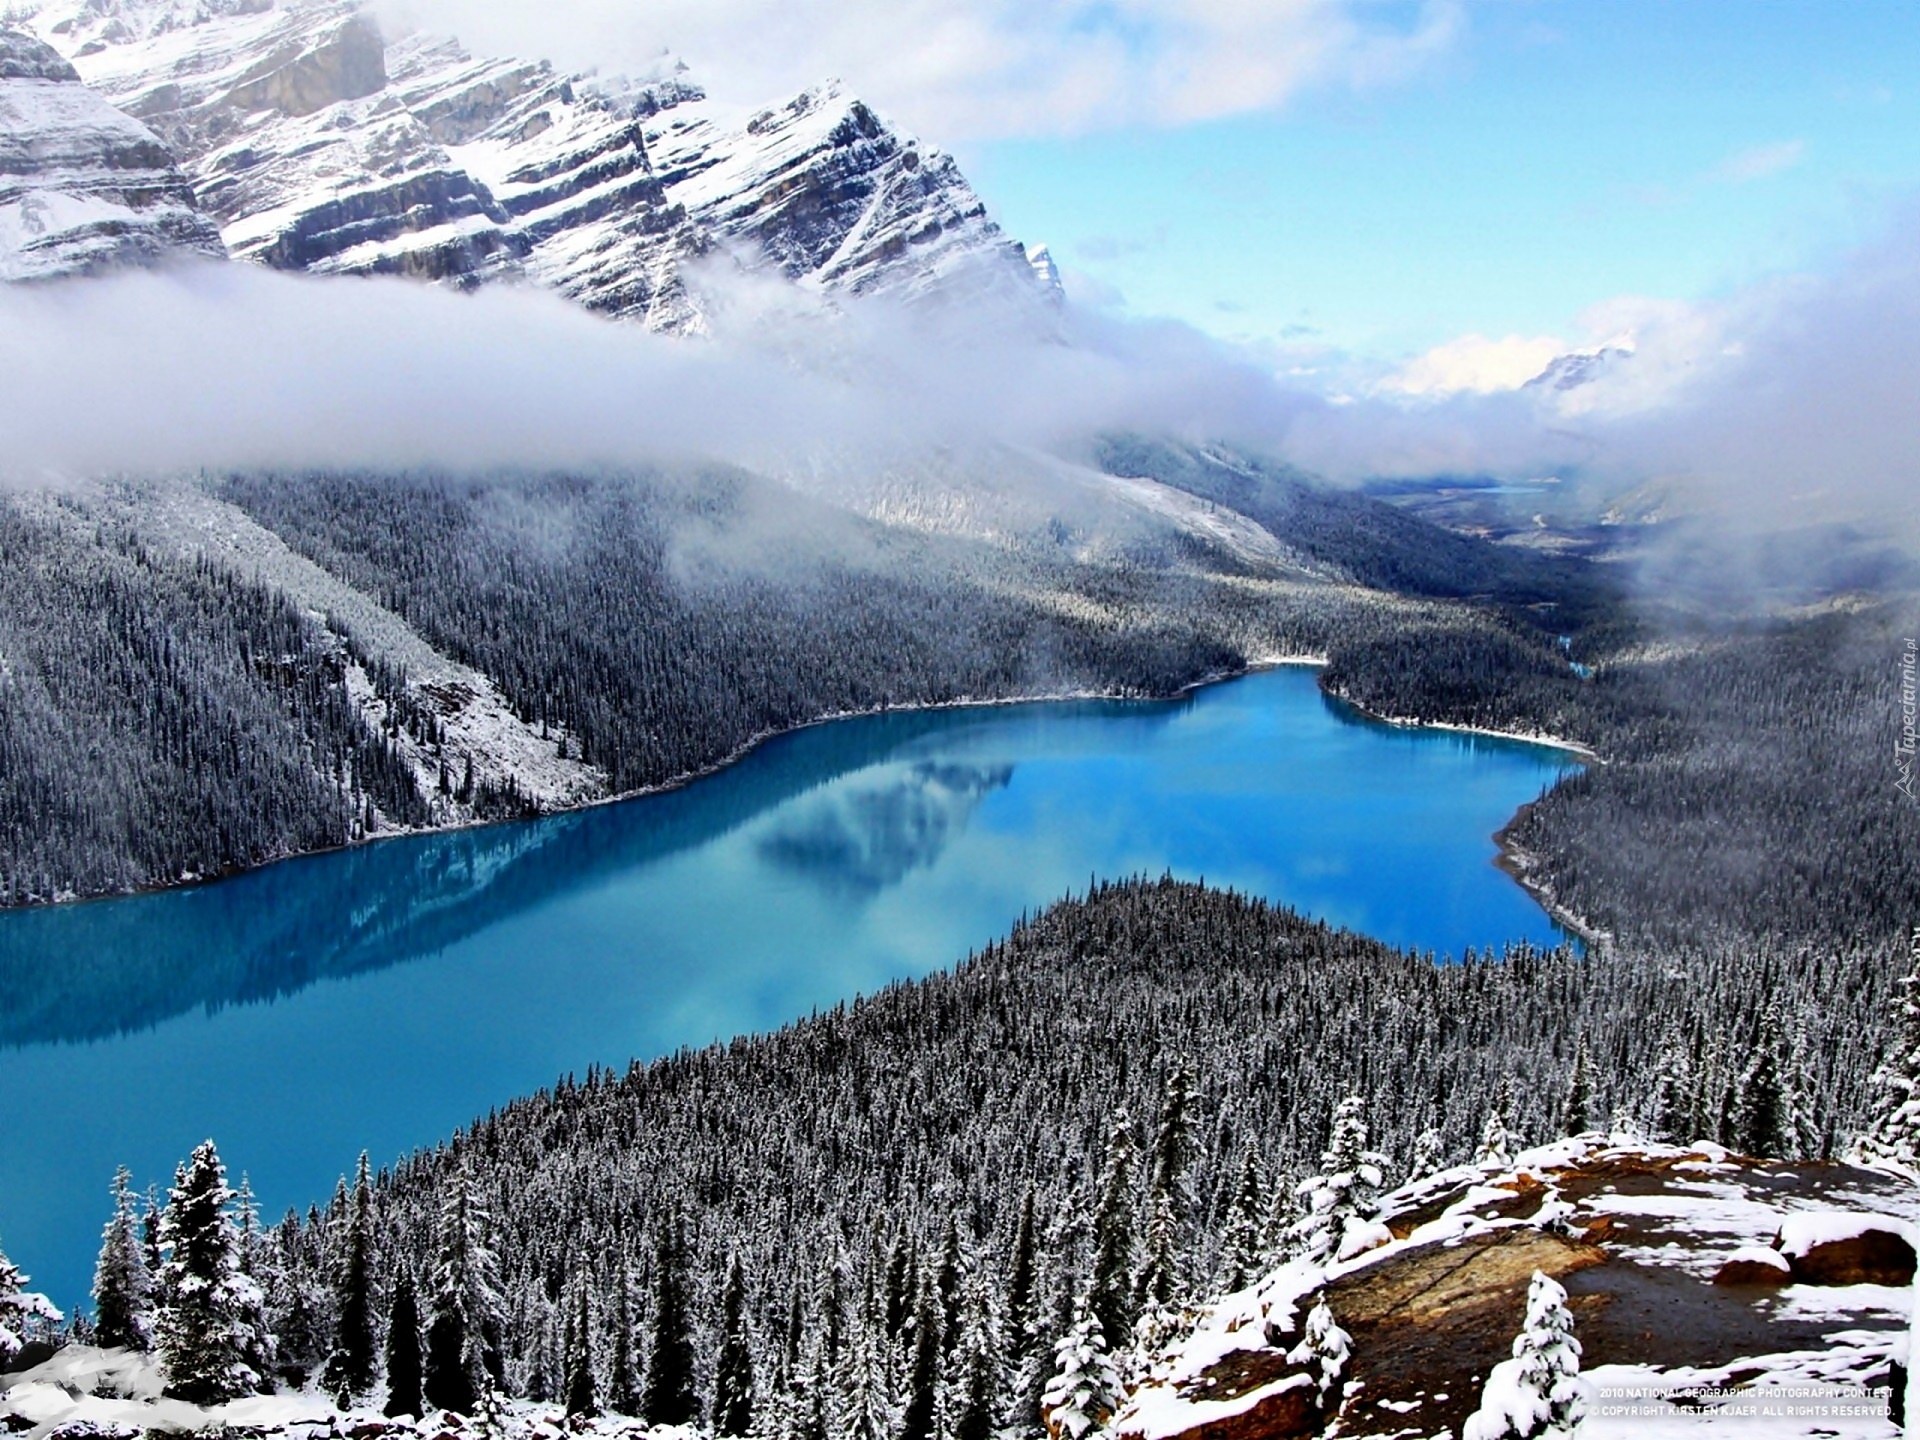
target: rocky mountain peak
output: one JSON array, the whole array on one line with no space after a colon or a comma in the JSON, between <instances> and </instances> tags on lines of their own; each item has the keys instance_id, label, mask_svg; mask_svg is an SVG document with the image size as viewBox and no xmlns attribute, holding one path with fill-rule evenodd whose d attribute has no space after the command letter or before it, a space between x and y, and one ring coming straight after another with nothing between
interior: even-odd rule
<instances>
[{"instance_id":1,"label":"rocky mountain peak","mask_svg":"<svg viewBox=\"0 0 1920 1440\"><path fill-rule=\"evenodd\" d=\"M20 30L0 30L0 281L51 279L132 264L150 264L180 254L223 255L216 225L197 207L191 188L165 145L151 130L117 110L82 84L76 68L50 45Z\"/></svg>"},{"instance_id":2,"label":"rocky mountain peak","mask_svg":"<svg viewBox=\"0 0 1920 1440\"><path fill-rule=\"evenodd\" d=\"M399 273L470 287L510 276L544 284L594 309L664 329L700 329L703 309L686 276L694 260L771 270L823 292L918 294L977 285L1036 291L1023 251L1003 237L951 158L902 133L833 81L734 119L669 55L641 76L565 75L540 59L476 57L447 36L384 33L354 0L80 0L65 14L46 12L34 23L98 93L155 129L179 153L194 190L235 256L284 269L331 273Z\"/></svg>"}]
</instances>

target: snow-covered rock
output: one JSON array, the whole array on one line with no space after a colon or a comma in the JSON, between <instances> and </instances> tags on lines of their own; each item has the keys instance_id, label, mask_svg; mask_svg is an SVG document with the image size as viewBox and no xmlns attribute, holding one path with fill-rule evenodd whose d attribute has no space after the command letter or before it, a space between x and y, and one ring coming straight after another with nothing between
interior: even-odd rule
<instances>
[{"instance_id":1,"label":"snow-covered rock","mask_svg":"<svg viewBox=\"0 0 1920 1440\"><path fill-rule=\"evenodd\" d=\"M743 117L719 108L670 56L637 78L564 75L540 60L474 57L452 39L416 33L389 36L352 0L69 0L42 10L33 22L101 95L151 125L174 146L234 255L279 268L331 273L398 273L468 285L516 275L550 286L592 308L666 329L699 329L703 311L687 285L687 265L708 258L771 271L820 290L917 294L964 285L1041 296L1025 251L1003 237L951 158L894 129L838 84L825 84Z\"/></svg>"},{"instance_id":2,"label":"snow-covered rock","mask_svg":"<svg viewBox=\"0 0 1920 1440\"><path fill-rule=\"evenodd\" d=\"M222 255L217 227L196 205L192 191L164 143L144 125L117 110L82 83L74 67L53 48L21 30L0 28L0 281L40 280L93 272L125 264L150 264L180 254Z\"/></svg>"}]
</instances>

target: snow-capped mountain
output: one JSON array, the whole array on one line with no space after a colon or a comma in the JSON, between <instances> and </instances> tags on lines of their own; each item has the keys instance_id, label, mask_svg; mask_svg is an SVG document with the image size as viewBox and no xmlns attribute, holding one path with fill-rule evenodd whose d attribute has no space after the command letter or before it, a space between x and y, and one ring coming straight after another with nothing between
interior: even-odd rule
<instances>
[{"instance_id":1,"label":"snow-capped mountain","mask_svg":"<svg viewBox=\"0 0 1920 1440\"><path fill-rule=\"evenodd\" d=\"M1622 335L1595 346L1573 351L1557 356L1535 376L1525 382L1524 389L1538 388L1559 391L1572 390L1592 383L1635 354L1636 344L1632 336Z\"/></svg>"},{"instance_id":2,"label":"snow-capped mountain","mask_svg":"<svg viewBox=\"0 0 1920 1440\"><path fill-rule=\"evenodd\" d=\"M221 241L214 223L196 207L192 191L167 149L151 130L119 111L81 83L76 70L52 48L22 31L0 29L0 281L47 279L120 265L150 263L175 253L221 254Z\"/></svg>"},{"instance_id":3,"label":"snow-capped mountain","mask_svg":"<svg viewBox=\"0 0 1920 1440\"><path fill-rule=\"evenodd\" d=\"M698 328L700 315L683 282L688 260L719 255L828 291L922 293L939 283L974 281L1014 291L1036 289L1024 250L1003 236L951 158L891 128L860 100L829 83L743 117L721 110L670 57L638 78L567 76L541 60L475 58L448 37L386 34L354 0L71 0L43 9L31 23L72 61L89 86L170 142L234 256L285 269L332 273L401 273L466 285L522 275L599 310L666 329Z\"/></svg>"}]
</instances>

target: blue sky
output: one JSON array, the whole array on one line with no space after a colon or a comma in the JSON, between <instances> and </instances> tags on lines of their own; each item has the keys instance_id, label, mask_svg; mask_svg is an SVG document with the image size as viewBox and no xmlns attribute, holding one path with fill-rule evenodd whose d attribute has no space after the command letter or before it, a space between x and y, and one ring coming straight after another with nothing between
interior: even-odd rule
<instances>
[{"instance_id":1,"label":"blue sky","mask_svg":"<svg viewBox=\"0 0 1920 1440\"><path fill-rule=\"evenodd\" d=\"M1905 0L1693 0L1495 0L1467 7L1447 40L1405 73L1369 85L1340 75L1301 85L1274 107L1208 121L965 142L953 148L1010 234L1049 245L1084 299L1107 299L1136 314L1172 315L1227 338L1327 345L1384 359L1411 355L1466 333L1552 335L1582 343L1581 312L1613 296L1712 299L1774 271L1823 266L1881 231L1894 207L1920 187L1920 6ZM1369 21L1393 24L1401 5L1364 6Z\"/></svg>"}]
</instances>

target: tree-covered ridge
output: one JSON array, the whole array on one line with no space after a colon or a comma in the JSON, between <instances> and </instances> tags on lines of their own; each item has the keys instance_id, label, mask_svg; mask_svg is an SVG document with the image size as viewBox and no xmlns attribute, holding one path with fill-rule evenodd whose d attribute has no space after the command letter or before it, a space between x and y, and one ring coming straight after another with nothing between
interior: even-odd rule
<instances>
[{"instance_id":1,"label":"tree-covered ridge","mask_svg":"<svg viewBox=\"0 0 1920 1440\"><path fill-rule=\"evenodd\" d=\"M507 1393L554 1399L589 1380L600 1397L641 1373L664 1333L692 1335L672 1392L712 1409L728 1325L744 1332L757 1404L805 1408L807 1383L824 1384L834 1407L880 1400L852 1376L870 1366L903 1404L914 1364L936 1367L950 1389L963 1354L993 1377L993 1412L1030 1418L1081 1307L1129 1336L1281 1252L1347 1244L1380 1178L1473 1155L1495 1128L1510 1148L1616 1112L1653 1134L1720 1137L1757 1153L1829 1153L1861 1120L1874 1044L1860 1021L1885 1009L1884 957L1870 952L1570 956L1521 949L1448 967L1235 895L1168 881L1129 881L1053 907L956 969L757 1037L563 1084L501 1110L370 1185L372 1312L388 1316L400 1273L421 1277L421 1311L458 1318L442 1349ZM283 1372L319 1374L343 1299L362 1202L343 1187L330 1210L286 1223L258 1244ZM939 1355L913 1358L920 1306L938 1312ZM1347 1179L1298 1189L1334 1155Z\"/></svg>"}]
</instances>

